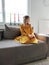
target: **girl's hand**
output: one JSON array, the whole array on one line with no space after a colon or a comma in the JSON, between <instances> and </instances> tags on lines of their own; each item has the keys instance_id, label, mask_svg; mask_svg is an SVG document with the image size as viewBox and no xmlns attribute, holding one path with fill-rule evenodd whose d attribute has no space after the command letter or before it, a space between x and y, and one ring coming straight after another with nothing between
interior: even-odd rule
<instances>
[{"instance_id":1,"label":"girl's hand","mask_svg":"<svg viewBox=\"0 0 49 65\"><path fill-rule=\"evenodd\" d=\"M35 38L35 35L31 35L33 34L29 35L31 34L27 35L30 37L28 38Z\"/></svg>"}]
</instances>

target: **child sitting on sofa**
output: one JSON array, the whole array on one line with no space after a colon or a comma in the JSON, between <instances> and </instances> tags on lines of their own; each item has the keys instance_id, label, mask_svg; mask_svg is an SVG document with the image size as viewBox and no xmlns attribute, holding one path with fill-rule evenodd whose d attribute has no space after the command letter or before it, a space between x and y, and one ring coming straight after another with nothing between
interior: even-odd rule
<instances>
[{"instance_id":1,"label":"child sitting on sofa","mask_svg":"<svg viewBox=\"0 0 49 65\"><path fill-rule=\"evenodd\" d=\"M30 43L28 44L33 43L38 43L38 41L35 36L34 34L34 30L31 26L30 21L30 17L28 16L24 16L23 21L24 23L20 26L21 36L15 38L15 40L20 42L21 43L25 43L27 44Z\"/></svg>"}]
</instances>

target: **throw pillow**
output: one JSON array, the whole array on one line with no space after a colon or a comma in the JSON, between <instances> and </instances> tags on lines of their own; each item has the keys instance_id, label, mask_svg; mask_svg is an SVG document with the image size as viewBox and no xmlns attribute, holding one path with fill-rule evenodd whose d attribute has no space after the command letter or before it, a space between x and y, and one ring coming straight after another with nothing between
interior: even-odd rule
<instances>
[{"instance_id":1,"label":"throw pillow","mask_svg":"<svg viewBox=\"0 0 49 65\"><path fill-rule=\"evenodd\" d=\"M13 39L18 36L21 35L20 29L18 28L10 27L6 25L5 24L4 36L5 39Z\"/></svg>"}]
</instances>

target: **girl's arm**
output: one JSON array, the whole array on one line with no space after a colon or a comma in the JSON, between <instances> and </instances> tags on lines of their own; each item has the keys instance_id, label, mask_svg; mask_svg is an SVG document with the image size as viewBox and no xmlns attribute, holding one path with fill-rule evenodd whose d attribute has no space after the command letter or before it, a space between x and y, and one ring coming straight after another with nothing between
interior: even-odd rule
<instances>
[{"instance_id":1,"label":"girl's arm","mask_svg":"<svg viewBox=\"0 0 49 65\"><path fill-rule=\"evenodd\" d=\"M31 25L30 23L30 30L31 34L34 34L34 29Z\"/></svg>"},{"instance_id":2,"label":"girl's arm","mask_svg":"<svg viewBox=\"0 0 49 65\"><path fill-rule=\"evenodd\" d=\"M22 25L21 24L20 29L22 35L28 35L24 30Z\"/></svg>"}]
</instances>

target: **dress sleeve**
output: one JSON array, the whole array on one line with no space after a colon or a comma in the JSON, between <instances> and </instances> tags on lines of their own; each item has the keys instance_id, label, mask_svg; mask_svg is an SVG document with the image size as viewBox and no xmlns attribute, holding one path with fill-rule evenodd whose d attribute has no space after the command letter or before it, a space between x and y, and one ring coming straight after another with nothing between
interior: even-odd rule
<instances>
[{"instance_id":1,"label":"dress sleeve","mask_svg":"<svg viewBox=\"0 0 49 65\"><path fill-rule=\"evenodd\" d=\"M20 30L22 35L26 35L28 34L24 31L23 26L22 24L20 27Z\"/></svg>"},{"instance_id":2,"label":"dress sleeve","mask_svg":"<svg viewBox=\"0 0 49 65\"><path fill-rule=\"evenodd\" d=\"M34 35L34 29L30 24L30 29L31 35L33 33Z\"/></svg>"}]
</instances>

